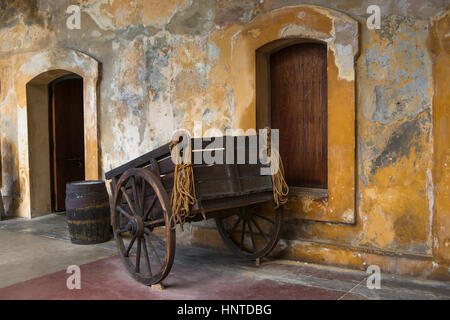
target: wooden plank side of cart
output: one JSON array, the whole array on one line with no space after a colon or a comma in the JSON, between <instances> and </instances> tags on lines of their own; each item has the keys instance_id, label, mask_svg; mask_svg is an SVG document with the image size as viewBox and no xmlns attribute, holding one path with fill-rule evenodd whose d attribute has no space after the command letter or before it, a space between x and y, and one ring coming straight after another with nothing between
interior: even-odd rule
<instances>
[{"instance_id":1,"label":"wooden plank side of cart","mask_svg":"<svg viewBox=\"0 0 450 320\"><path fill-rule=\"evenodd\" d=\"M169 143L166 143L158 148L109 171L105 173L105 178L112 181L113 191L119 177L127 170L133 168L147 168L154 171L156 165L159 175L166 175L172 173L174 170L174 165L170 156ZM257 146L250 146L250 141L258 141L259 136L224 136L222 141L223 143L223 162L227 161L226 146L226 139L233 138L234 154L234 160L248 161L248 156L249 152L258 152ZM193 160L195 156L195 152L203 152L202 158L209 154L214 154L217 147L211 145L211 141L206 138L194 138L192 139ZM245 155L244 159L238 159L236 155L240 150ZM196 146L201 146L201 150L195 149ZM214 140L218 138L210 138Z\"/></svg>"}]
</instances>

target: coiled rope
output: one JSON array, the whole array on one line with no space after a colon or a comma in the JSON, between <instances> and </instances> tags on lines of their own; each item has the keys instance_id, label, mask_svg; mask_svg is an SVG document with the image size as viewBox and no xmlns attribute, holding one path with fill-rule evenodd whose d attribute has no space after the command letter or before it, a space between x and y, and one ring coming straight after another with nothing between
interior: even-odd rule
<instances>
[{"instance_id":1,"label":"coiled rope","mask_svg":"<svg viewBox=\"0 0 450 320\"><path fill-rule=\"evenodd\" d=\"M266 126L267 134L267 150L270 155L270 168L272 177L273 193L274 197L275 207L276 208L287 203L288 199L289 188L286 182L285 177L285 173L283 163L280 154L277 149L272 149L271 144L271 128Z\"/></svg>"}]
</instances>

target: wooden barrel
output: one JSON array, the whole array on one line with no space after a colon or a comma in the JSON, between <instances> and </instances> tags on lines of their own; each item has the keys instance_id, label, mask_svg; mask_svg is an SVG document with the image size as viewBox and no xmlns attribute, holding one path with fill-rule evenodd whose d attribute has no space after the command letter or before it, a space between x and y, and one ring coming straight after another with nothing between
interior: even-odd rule
<instances>
[{"instance_id":1,"label":"wooden barrel","mask_svg":"<svg viewBox=\"0 0 450 320\"><path fill-rule=\"evenodd\" d=\"M110 208L108 195L104 181L78 181L66 184L66 200L65 200L67 219L71 241L76 244L92 244L106 242L111 238L110 215Z\"/></svg>"}]
</instances>

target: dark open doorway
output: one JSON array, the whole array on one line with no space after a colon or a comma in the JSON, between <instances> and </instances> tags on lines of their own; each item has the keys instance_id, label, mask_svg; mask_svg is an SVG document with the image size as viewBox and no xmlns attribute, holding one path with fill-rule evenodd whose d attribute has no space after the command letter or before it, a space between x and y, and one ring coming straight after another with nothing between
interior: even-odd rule
<instances>
[{"instance_id":1,"label":"dark open doorway","mask_svg":"<svg viewBox=\"0 0 450 320\"><path fill-rule=\"evenodd\" d=\"M83 106L83 79L75 74L71 74L52 81L49 85L49 123L50 157L51 195L52 211L65 211L65 195L66 183L85 179L84 121Z\"/></svg>"}]
</instances>

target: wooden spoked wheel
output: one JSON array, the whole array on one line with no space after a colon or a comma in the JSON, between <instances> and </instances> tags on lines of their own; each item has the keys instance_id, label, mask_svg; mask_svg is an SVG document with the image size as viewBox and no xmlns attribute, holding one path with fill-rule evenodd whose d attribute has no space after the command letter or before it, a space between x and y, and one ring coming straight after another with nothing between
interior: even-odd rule
<instances>
[{"instance_id":1,"label":"wooden spoked wheel","mask_svg":"<svg viewBox=\"0 0 450 320\"><path fill-rule=\"evenodd\" d=\"M112 221L114 236L119 253L129 273L138 281L146 285L156 284L162 281L169 273L173 263L175 252L175 231L170 226L170 220L171 210L169 204L169 198L159 178L149 170L140 168L133 168L126 171L120 178L115 189L112 213Z\"/></svg>"},{"instance_id":2,"label":"wooden spoked wheel","mask_svg":"<svg viewBox=\"0 0 450 320\"><path fill-rule=\"evenodd\" d=\"M279 239L283 217L283 212L282 207L275 209L273 203L267 203L234 209L236 213L216 218L216 225L221 236L226 245L231 251L239 256L251 259L261 258L269 254L276 245Z\"/></svg>"}]
</instances>

